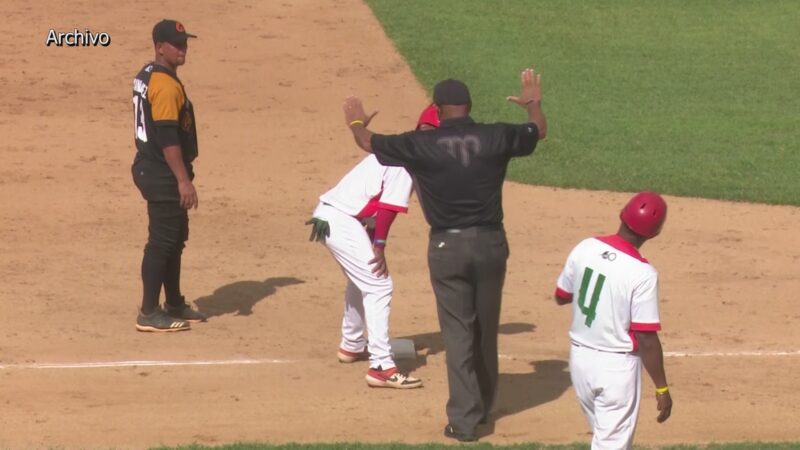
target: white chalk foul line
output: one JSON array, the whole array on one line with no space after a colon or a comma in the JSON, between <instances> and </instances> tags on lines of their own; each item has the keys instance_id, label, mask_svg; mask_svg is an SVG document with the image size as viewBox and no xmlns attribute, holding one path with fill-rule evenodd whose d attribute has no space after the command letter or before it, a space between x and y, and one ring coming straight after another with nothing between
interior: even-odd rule
<instances>
[{"instance_id":1,"label":"white chalk foul line","mask_svg":"<svg viewBox=\"0 0 800 450\"><path fill-rule=\"evenodd\" d=\"M229 360L209 360L187 361L153 360L140 360L118 361L71 363L33 363L11 364L0 364L0 369L72 369L95 368L143 367L187 366L255 365L268 364L285 364L298 362L294 360L270 359L231 359Z\"/></svg>"},{"instance_id":2,"label":"white chalk foul line","mask_svg":"<svg viewBox=\"0 0 800 450\"><path fill-rule=\"evenodd\" d=\"M75 369L100 368L149 367L188 366L211 366L244 365L289 364L299 362L295 360L272 359L246 359L210 360L182 361L160 360L137 360L94 362L60 363L36 363L0 364L0 370L9 369ZM800 356L800 351L742 351L738 352L664 352L664 357L767 357ZM533 358L537 355L517 355L499 354L499 359Z\"/></svg>"}]
</instances>

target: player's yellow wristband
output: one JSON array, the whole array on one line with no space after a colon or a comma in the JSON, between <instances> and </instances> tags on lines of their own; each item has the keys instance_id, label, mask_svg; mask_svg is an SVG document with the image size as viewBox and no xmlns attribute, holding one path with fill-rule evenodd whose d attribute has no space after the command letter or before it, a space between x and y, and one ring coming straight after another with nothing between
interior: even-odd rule
<instances>
[{"instance_id":1,"label":"player's yellow wristband","mask_svg":"<svg viewBox=\"0 0 800 450\"><path fill-rule=\"evenodd\" d=\"M355 120L349 123L351 127L356 126L365 126L365 125L364 121L360 120Z\"/></svg>"},{"instance_id":2,"label":"player's yellow wristband","mask_svg":"<svg viewBox=\"0 0 800 450\"><path fill-rule=\"evenodd\" d=\"M656 388L656 392L658 395L662 395L668 393L669 391L668 385L660 388Z\"/></svg>"}]
</instances>

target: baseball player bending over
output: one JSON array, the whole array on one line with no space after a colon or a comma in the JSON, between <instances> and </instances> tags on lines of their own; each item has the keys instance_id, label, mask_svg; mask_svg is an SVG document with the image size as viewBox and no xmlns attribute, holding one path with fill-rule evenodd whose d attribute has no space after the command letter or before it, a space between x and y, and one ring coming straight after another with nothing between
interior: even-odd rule
<instances>
[{"instance_id":1,"label":"baseball player bending over","mask_svg":"<svg viewBox=\"0 0 800 450\"><path fill-rule=\"evenodd\" d=\"M656 331L661 330L658 308L658 271L637 251L646 241L658 235L666 218L667 206L661 195L645 191L634 196L620 212L621 225L616 235L584 239L571 252L557 282L556 300L560 305L572 303L573 319L569 334L571 339L570 374L580 405L593 431L592 449L628 449L632 448L641 395L641 369L642 363L655 384L659 423L666 421L671 413L672 403L664 370L662 348Z\"/></svg>"},{"instance_id":2,"label":"baseball player bending over","mask_svg":"<svg viewBox=\"0 0 800 450\"><path fill-rule=\"evenodd\" d=\"M405 389L422 387L422 380L399 373L391 354L388 330L393 281L389 275L384 253L389 229L398 212L406 213L413 184L410 176L402 167L387 167L380 164L374 155L369 155L348 172L335 187L322 195L310 221L312 228L310 239L323 242L341 267L348 279L345 295L345 305L342 323L342 338L337 356L341 363L351 363L369 357L369 369L366 376L368 386ZM438 115L435 108L427 107L420 116L417 129L438 128Z\"/></svg>"}]
</instances>

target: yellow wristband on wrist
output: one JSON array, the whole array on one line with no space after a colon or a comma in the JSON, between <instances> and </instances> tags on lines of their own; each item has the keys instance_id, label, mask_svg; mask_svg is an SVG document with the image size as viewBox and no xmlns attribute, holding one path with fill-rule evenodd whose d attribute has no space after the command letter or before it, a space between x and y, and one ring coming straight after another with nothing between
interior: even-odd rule
<instances>
[{"instance_id":1,"label":"yellow wristband on wrist","mask_svg":"<svg viewBox=\"0 0 800 450\"><path fill-rule=\"evenodd\" d=\"M349 123L351 127L356 126L365 126L365 125L364 121L360 120L355 120Z\"/></svg>"},{"instance_id":2,"label":"yellow wristband on wrist","mask_svg":"<svg viewBox=\"0 0 800 450\"><path fill-rule=\"evenodd\" d=\"M662 395L668 393L669 391L668 385L660 388L656 388L656 392L658 395Z\"/></svg>"}]
</instances>

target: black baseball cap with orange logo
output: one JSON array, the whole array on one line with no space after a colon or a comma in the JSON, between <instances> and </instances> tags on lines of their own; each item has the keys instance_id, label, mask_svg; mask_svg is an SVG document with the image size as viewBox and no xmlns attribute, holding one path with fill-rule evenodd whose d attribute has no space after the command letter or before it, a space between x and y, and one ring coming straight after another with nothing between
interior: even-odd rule
<instances>
[{"instance_id":1,"label":"black baseball cap with orange logo","mask_svg":"<svg viewBox=\"0 0 800 450\"><path fill-rule=\"evenodd\" d=\"M164 19L156 24L153 29L152 34L153 42L156 43L162 42L179 43L185 43L189 37L194 38L198 36L187 33L182 23L174 20Z\"/></svg>"}]
</instances>

